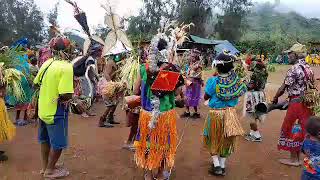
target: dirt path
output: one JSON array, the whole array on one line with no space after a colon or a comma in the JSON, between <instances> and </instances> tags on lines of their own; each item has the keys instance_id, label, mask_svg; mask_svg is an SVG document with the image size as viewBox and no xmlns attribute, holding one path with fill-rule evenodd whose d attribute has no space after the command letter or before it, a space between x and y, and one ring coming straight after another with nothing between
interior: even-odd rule
<instances>
[{"instance_id":1,"label":"dirt path","mask_svg":"<svg viewBox=\"0 0 320 180\"><path fill-rule=\"evenodd\" d=\"M133 161L133 153L120 149L128 135L129 129L125 125L124 113L119 108L117 114L117 118L122 124L112 129L96 128L98 118L85 119L72 115L69 124L70 147L64 157L64 162L66 166L71 172L71 176L65 179L72 180L93 180L97 179L116 180L125 180L142 179L142 171L137 169ZM284 157L288 155L278 151L276 146L280 128L285 112L275 111L270 113L265 123L260 127L264 138L262 143L253 143L240 139L237 150L227 162L227 176L223 179L228 180L298 180L301 172L301 168L296 168L288 167L278 164L277 158ZM40 156L40 147L37 142L37 129L32 126L17 128L17 136L14 141L7 144L1 144L0 149L6 151L9 157L9 161L0 164L0 180L35 180L42 179L38 173L41 167ZM196 121L189 121L185 129L185 134L177 153L176 164L173 175L173 179L182 180L195 180L222 179L214 177L208 175L207 170L210 163L210 156L202 147L202 139L201 134L204 121L203 118ZM268 93L272 96L282 80L285 70L281 70L272 74L269 81L276 87L270 86ZM187 120L179 120L178 123L179 134L180 134ZM96 104L95 109L98 114L102 112L104 108L102 104ZM201 105L200 110L202 117L206 116L207 108ZM249 129L248 121L242 120L243 127L247 130ZM182 109L177 110L182 113Z\"/></svg>"}]
</instances>

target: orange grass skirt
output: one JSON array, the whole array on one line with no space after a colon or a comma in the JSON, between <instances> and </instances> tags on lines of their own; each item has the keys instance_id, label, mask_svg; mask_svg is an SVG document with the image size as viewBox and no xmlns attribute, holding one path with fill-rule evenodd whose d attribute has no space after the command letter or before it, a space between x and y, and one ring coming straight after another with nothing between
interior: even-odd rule
<instances>
[{"instance_id":1,"label":"orange grass skirt","mask_svg":"<svg viewBox=\"0 0 320 180\"><path fill-rule=\"evenodd\" d=\"M145 169L151 170L156 169L161 167L168 168L173 168L174 164L177 145L177 131L176 126L177 114L175 110L172 110L162 113L159 118L157 124L155 128L151 130L149 129L148 125L151 119L151 113L142 109L140 113L139 123L139 127L137 137L135 143L134 143L136 148L135 155L135 160L138 167Z\"/></svg>"}]
</instances>

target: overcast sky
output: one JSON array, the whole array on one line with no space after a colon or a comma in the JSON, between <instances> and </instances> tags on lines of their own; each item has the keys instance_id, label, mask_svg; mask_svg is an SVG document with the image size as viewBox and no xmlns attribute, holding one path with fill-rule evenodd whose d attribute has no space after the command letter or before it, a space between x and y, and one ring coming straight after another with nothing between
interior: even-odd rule
<instances>
[{"instance_id":1,"label":"overcast sky","mask_svg":"<svg viewBox=\"0 0 320 180\"><path fill-rule=\"evenodd\" d=\"M48 13L54 6L55 3L59 1L60 2L59 9L59 18L58 16L59 25L64 28L79 28L78 24L73 17L73 11L72 7L63 0L35 0L35 1L44 13ZM320 10L319 12L320 4L320 0L280 0L282 6L287 7L290 9L294 10L303 15L309 17L316 17L320 18ZM87 14L89 25L92 26L99 24L103 24L104 18L104 10L99 5L106 2L106 0L75 0L78 4ZM139 9L142 5L142 0L110 0L110 3L114 6L115 12L121 16L127 16L134 15L138 14ZM256 2L264 2L268 1L273 2L276 0L253 0Z\"/></svg>"}]
</instances>

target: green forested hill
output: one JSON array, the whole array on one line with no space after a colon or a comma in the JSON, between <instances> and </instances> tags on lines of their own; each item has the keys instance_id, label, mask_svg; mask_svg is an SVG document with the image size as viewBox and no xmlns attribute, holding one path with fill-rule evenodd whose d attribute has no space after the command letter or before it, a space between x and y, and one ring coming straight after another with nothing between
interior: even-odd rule
<instances>
[{"instance_id":1,"label":"green forested hill","mask_svg":"<svg viewBox=\"0 0 320 180\"><path fill-rule=\"evenodd\" d=\"M256 43L260 46L264 46L264 44L275 51L280 51L281 49L285 49L289 47L293 44L297 42L301 43L306 44L311 41L320 41L320 19L313 18L311 19L304 17L300 15L295 12L290 12L282 13L275 10L272 6L266 4L258 11L253 11L247 15L245 22L244 31L240 44Z\"/></svg>"}]
</instances>

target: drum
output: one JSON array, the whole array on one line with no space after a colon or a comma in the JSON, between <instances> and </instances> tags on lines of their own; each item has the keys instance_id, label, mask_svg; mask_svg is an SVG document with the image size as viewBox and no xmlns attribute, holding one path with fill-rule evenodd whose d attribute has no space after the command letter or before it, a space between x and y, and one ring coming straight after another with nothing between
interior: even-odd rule
<instances>
[{"instance_id":1,"label":"drum","mask_svg":"<svg viewBox=\"0 0 320 180\"><path fill-rule=\"evenodd\" d=\"M128 96L124 97L124 101L128 108L133 109L139 106L141 106L141 97L136 95L131 95L133 96Z\"/></svg>"}]
</instances>

